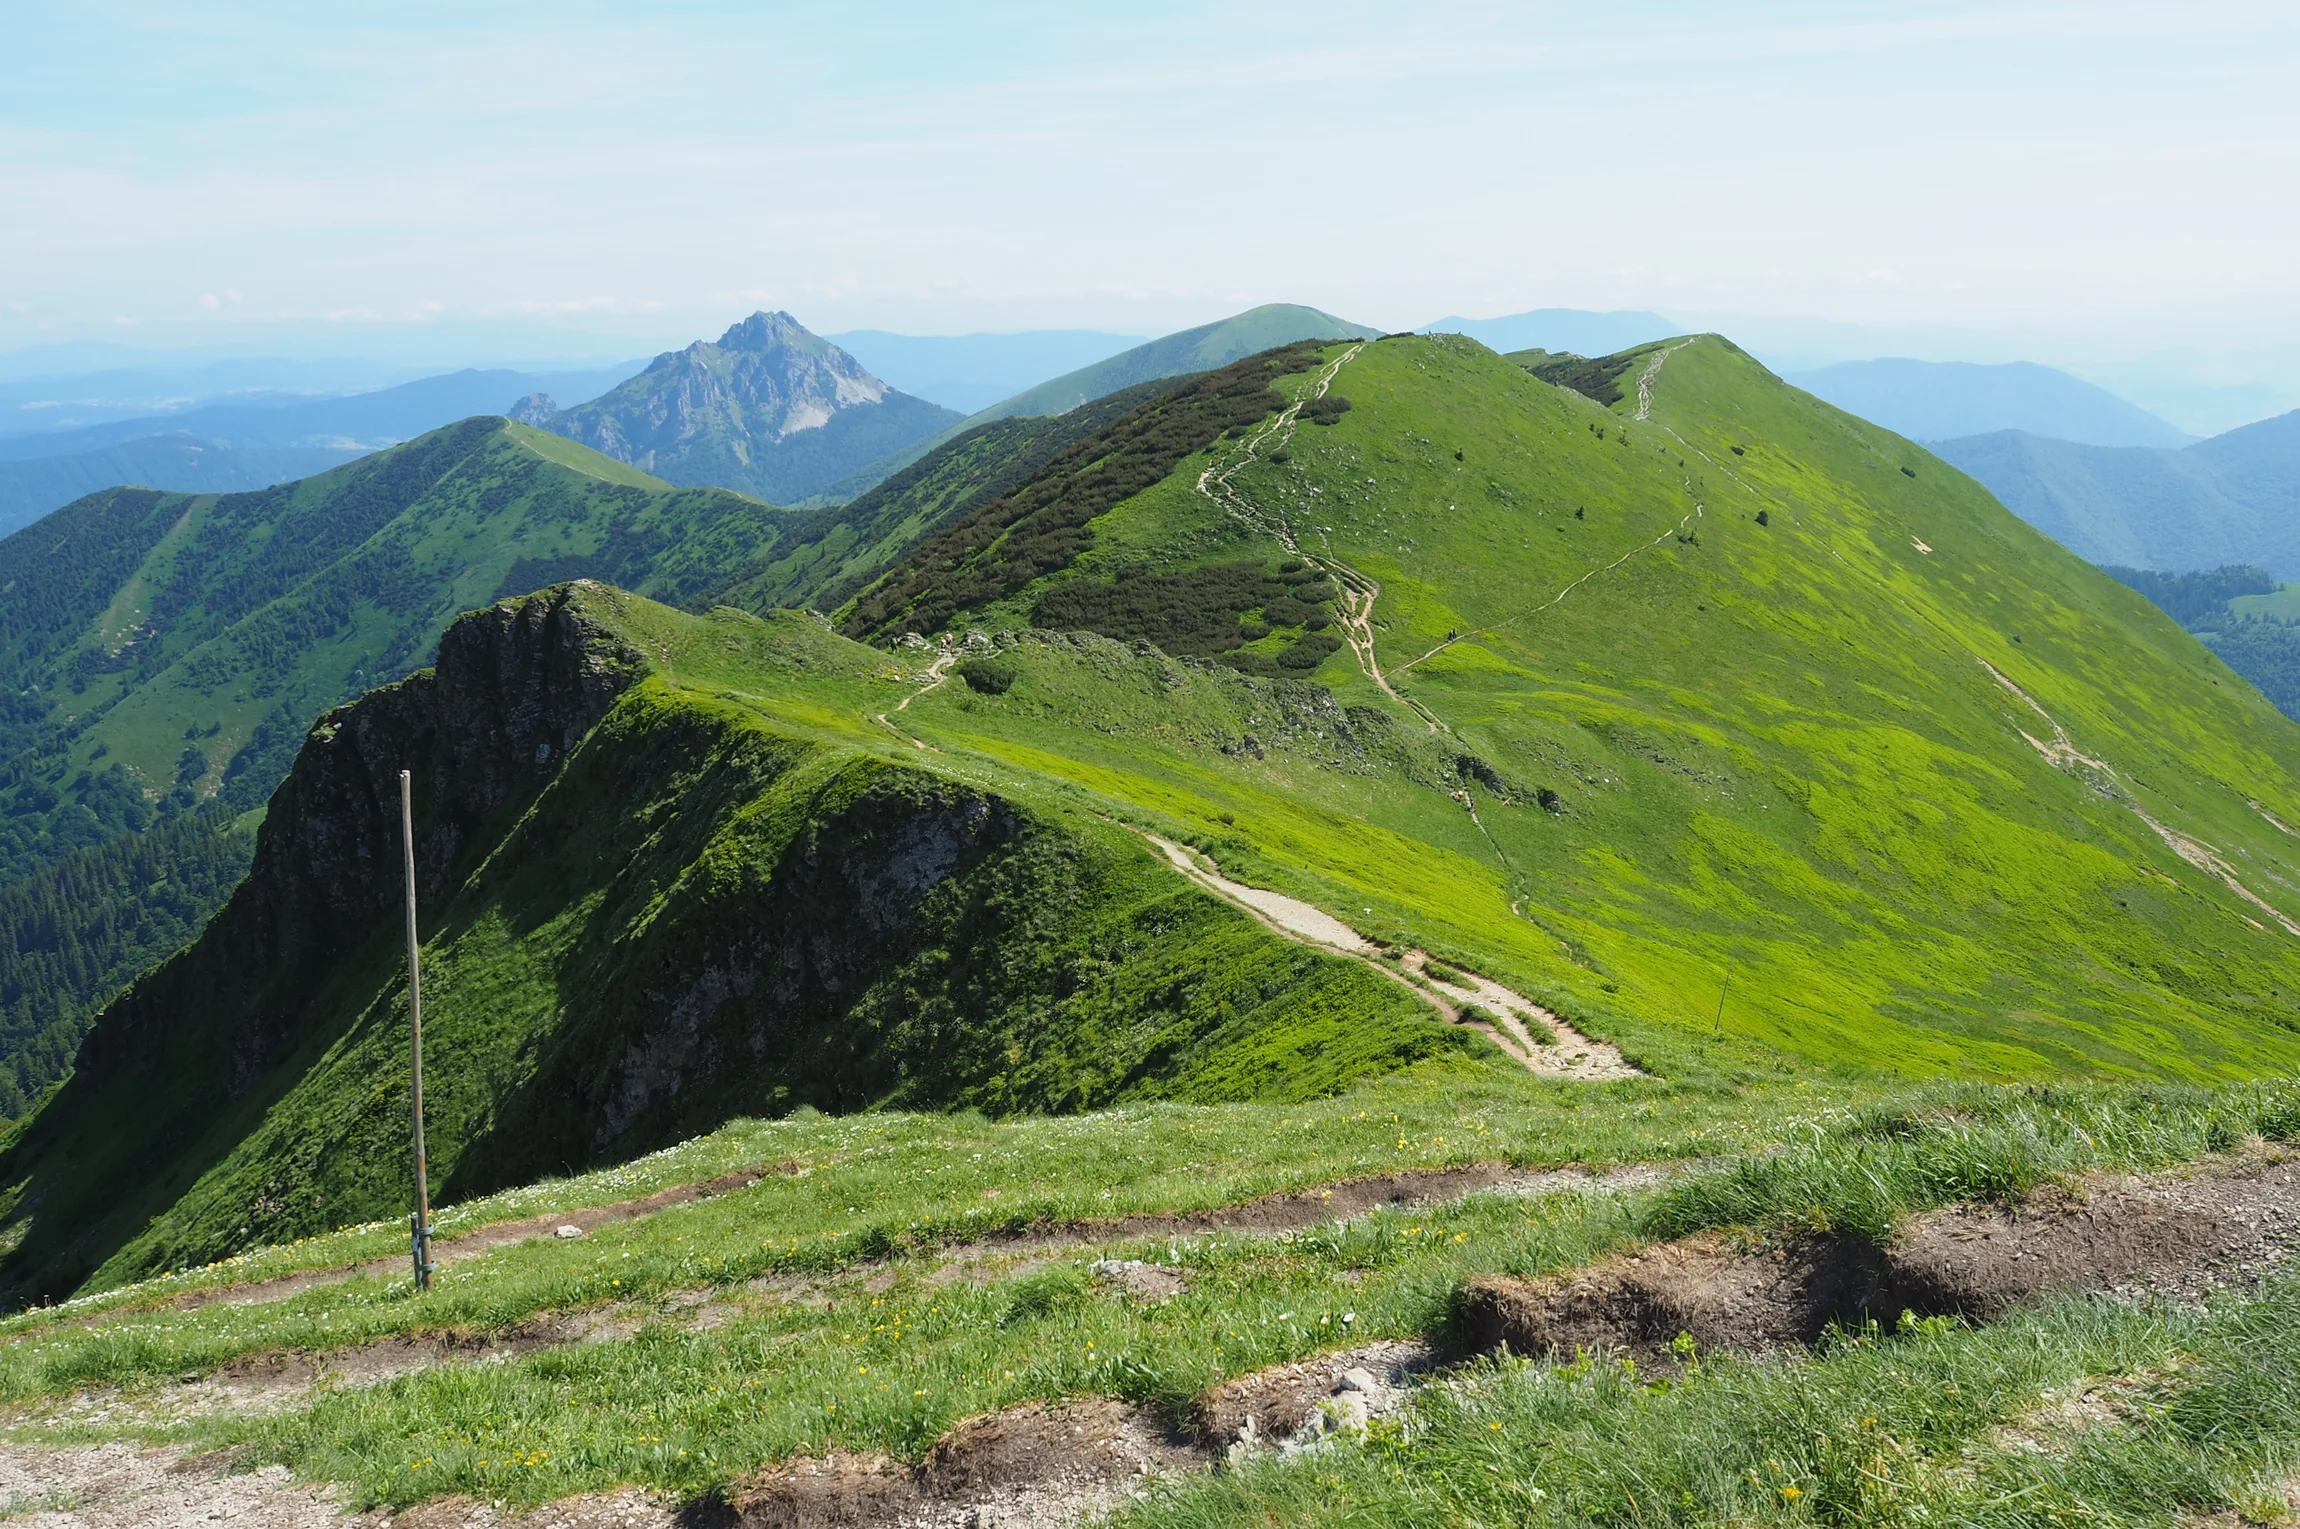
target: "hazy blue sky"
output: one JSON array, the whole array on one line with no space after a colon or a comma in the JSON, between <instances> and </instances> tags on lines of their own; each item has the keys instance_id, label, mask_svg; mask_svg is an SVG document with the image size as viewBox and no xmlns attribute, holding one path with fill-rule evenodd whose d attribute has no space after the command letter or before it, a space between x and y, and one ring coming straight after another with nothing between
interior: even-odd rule
<instances>
[{"instance_id":1,"label":"hazy blue sky","mask_svg":"<svg viewBox=\"0 0 2300 1529\"><path fill-rule=\"evenodd\" d=\"M1150 333L1275 298L1309 302L1382 326L1543 306L1636 307L2219 343L2300 340L2300 7L2284 4L1384 4L950 5L243 3L9 5L0 57L0 349L71 338L167 343L385 334L380 326L672 343L761 305L788 307L810 325L941 332L1067 324Z\"/></svg>"}]
</instances>

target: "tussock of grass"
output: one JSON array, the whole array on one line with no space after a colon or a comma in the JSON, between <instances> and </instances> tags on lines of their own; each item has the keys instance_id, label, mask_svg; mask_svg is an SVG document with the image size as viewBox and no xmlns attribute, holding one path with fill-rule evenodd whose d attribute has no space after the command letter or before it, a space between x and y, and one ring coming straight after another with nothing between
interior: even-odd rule
<instances>
[{"instance_id":1,"label":"tussock of grass","mask_svg":"<svg viewBox=\"0 0 2300 1529\"><path fill-rule=\"evenodd\" d=\"M2050 1179L2091 1171L2148 1169L2228 1150L2249 1135L2287 1141L2300 1131L2300 1091L2287 1082L2210 1091L2171 1087L2010 1089L1949 1085L1856 1108L1830 1129L1813 1127L1808 1138L1665 1190L1643 1221L1649 1236L1672 1237L1708 1227L1788 1221L1882 1238L1898 1215L1961 1200L2011 1200Z\"/></svg>"}]
</instances>

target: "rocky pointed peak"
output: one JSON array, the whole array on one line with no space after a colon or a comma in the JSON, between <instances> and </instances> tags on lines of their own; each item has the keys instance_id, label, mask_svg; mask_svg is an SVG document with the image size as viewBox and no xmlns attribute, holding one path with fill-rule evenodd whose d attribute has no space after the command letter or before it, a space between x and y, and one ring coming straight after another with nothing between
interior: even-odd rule
<instances>
[{"instance_id":1,"label":"rocky pointed peak","mask_svg":"<svg viewBox=\"0 0 2300 1529\"><path fill-rule=\"evenodd\" d=\"M786 312L758 311L729 327L717 342L720 349L762 352L785 346L798 345L808 348L829 347Z\"/></svg>"},{"instance_id":2,"label":"rocky pointed peak","mask_svg":"<svg viewBox=\"0 0 2300 1529\"><path fill-rule=\"evenodd\" d=\"M548 417L547 428L677 483L729 487L783 502L819 491L855 470L956 421L957 414L889 388L850 354L806 329L790 313L759 311L729 327L717 341L701 340L655 358L646 371L596 400ZM776 460L781 446L795 437L806 437L785 462Z\"/></svg>"}]
</instances>

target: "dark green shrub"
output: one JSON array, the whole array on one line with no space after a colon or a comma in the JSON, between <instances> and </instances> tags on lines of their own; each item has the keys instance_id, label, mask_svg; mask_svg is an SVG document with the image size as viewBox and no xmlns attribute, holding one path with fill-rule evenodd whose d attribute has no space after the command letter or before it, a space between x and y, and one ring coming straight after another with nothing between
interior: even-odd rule
<instances>
[{"instance_id":1,"label":"dark green shrub","mask_svg":"<svg viewBox=\"0 0 2300 1529\"><path fill-rule=\"evenodd\" d=\"M1330 426L1353 407L1348 399L1339 395L1329 394L1312 400L1303 406L1302 417L1317 425Z\"/></svg>"},{"instance_id":2,"label":"dark green shrub","mask_svg":"<svg viewBox=\"0 0 2300 1529\"><path fill-rule=\"evenodd\" d=\"M1311 632L1301 638L1277 656L1277 663L1283 668L1305 670L1313 669L1344 645L1340 639L1324 632Z\"/></svg>"},{"instance_id":3,"label":"dark green shrub","mask_svg":"<svg viewBox=\"0 0 2300 1529\"><path fill-rule=\"evenodd\" d=\"M1012 662L999 658L978 658L964 661L957 666L956 672L974 692L986 695L1001 695L1010 690L1019 672Z\"/></svg>"}]
</instances>

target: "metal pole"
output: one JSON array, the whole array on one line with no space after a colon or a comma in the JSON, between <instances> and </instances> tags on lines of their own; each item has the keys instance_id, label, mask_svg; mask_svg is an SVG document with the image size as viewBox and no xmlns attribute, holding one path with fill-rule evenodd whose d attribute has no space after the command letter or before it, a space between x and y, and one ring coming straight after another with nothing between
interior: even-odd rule
<instances>
[{"instance_id":1,"label":"metal pole","mask_svg":"<svg viewBox=\"0 0 2300 1529\"><path fill-rule=\"evenodd\" d=\"M416 1205L411 1224L411 1245L416 1288L428 1291L434 1267L430 1257L431 1232L424 1133L421 994L412 810L412 776L404 769L400 775L406 899L406 929L408 952L412 1074L411 1088Z\"/></svg>"}]
</instances>

